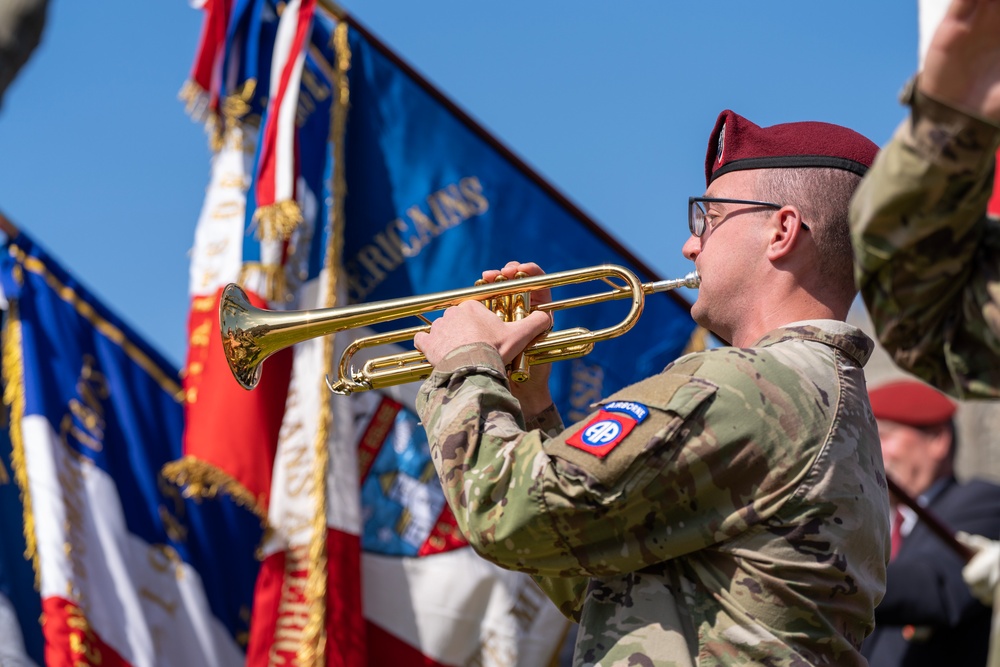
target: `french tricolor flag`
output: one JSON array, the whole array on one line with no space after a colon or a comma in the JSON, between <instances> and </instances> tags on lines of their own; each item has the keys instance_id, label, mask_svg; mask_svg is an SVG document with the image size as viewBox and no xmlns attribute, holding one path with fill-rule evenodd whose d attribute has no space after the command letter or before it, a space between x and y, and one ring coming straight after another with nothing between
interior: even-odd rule
<instances>
[{"instance_id":1,"label":"french tricolor flag","mask_svg":"<svg viewBox=\"0 0 1000 667\"><path fill-rule=\"evenodd\" d=\"M30 560L43 614L44 664L57 666L190 665L241 665L251 599L248 591L259 567L251 553L261 533L260 520L228 499L195 503L159 475L162 465L180 455L183 426L182 391L177 371L22 232L8 241L0 265L0 281L7 306L3 334L3 371L10 414L11 472L20 494L26 557Z\"/></svg>"}]
</instances>

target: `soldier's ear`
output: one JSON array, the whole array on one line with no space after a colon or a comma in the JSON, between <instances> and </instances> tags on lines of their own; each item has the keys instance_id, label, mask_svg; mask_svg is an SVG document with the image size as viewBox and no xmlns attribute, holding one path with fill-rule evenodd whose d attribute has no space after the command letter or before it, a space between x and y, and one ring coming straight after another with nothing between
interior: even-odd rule
<instances>
[{"instance_id":1,"label":"soldier's ear","mask_svg":"<svg viewBox=\"0 0 1000 667\"><path fill-rule=\"evenodd\" d=\"M769 260L775 261L785 257L797 246L801 239L801 234L807 233L807 228L803 223L801 213L798 208L789 204L776 211L771 212L765 224L769 235L766 254Z\"/></svg>"}]
</instances>

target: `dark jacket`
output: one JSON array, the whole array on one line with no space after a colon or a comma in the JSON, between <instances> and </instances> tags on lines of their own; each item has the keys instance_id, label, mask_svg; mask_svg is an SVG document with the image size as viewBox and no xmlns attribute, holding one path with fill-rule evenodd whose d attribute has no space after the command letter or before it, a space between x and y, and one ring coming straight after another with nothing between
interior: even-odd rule
<instances>
[{"instance_id":1,"label":"dark jacket","mask_svg":"<svg viewBox=\"0 0 1000 667\"><path fill-rule=\"evenodd\" d=\"M961 575L964 561L922 522L918 522L902 544L898 555L888 566L886 595L875 611L876 625L875 632L864 641L862 651L873 667L902 667L954 665L965 667L978 667L986 664L992 610L978 602L971 594ZM963 485L952 479L932 500L927 508L952 530L984 535L995 539L1000 537L1000 486L984 481L971 481Z\"/></svg>"}]
</instances>

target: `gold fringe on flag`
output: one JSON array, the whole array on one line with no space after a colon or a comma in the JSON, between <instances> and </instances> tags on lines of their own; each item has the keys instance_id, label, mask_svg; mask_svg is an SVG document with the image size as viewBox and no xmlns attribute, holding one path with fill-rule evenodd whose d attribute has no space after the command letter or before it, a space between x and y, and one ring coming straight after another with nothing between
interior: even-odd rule
<instances>
[{"instance_id":1,"label":"gold fringe on flag","mask_svg":"<svg viewBox=\"0 0 1000 667\"><path fill-rule=\"evenodd\" d=\"M298 203L293 200L284 200L260 207L255 212L253 218L256 228L256 237L262 241L283 241L289 239L294 231L303 223L303 217Z\"/></svg>"},{"instance_id":2,"label":"gold fringe on flag","mask_svg":"<svg viewBox=\"0 0 1000 667\"><path fill-rule=\"evenodd\" d=\"M3 399L10 411L9 435L12 445L12 467L18 487L23 509L23 533L26 545L24 557L32 562L34 573L34 585L36 590L40 590L40 565L26 462L23 435L21 428L25 406L21 325L16 302L11 300L3 329L2 369L4 381Z\"/></svg>"},{"instance_id":3,"label":"gold fringe on flag","mask_svg":"<svg viewBox=\"0 0 1000 667\"><path fill-rule=\"evenodd\" d=\"M189 80L183 84L181 89L178 94L178 99L184 103L186 112L195 122L207 122L213 114L209 109L209 97L207 92L203 88L193 81Z\"/></svg>"},{"instance_id":4,"label":"gold fringe on flag","mask_svg":"<svg viewBox=\"0 0 1000 667\"><path fill-rule=\"evenodd\" d=\"M256 79L246 79L234 94L227 96L220 105L223 118L224 134L224 142L231 147L244 150L245 134L244 127L257 128L260 119L258 115L250 116L251 103L257 84Z\"/></svg>"},{"instance_id":5,"label":"gold fringe on flag","mask_svg":"<svg viewBox=\"0 0 1000 667\"><path fill-rule=\"evenodd\" d=\"M209 144L212 151L217 152L222 148L224 140L224 129L223 119L210 108L210 94L194 81L188 80L183 85L177 96L185 105L185 111L191 117L193 121L203 123L209 138Z\"/></svg>"},{"instance_id":6,"label":"gold fringe on flag","mask_svg":"<svg viewBox=\"0 0 1000 667\"><path fill-rule=\"evenodd\" d=\"M326 547L328 530L327 513L327 474L329 464L328 438L333 426L331 404L328 399L321 402L321 412L316 436L313 493L315 500L312 538L309 545L309 568L305 592L306 603L309 610L303 633L303 643L298 652L298 658L303 665L325 665L326 634L328 563ZM344 203L346 180L344 169L344 145L349 104L349 88L347 74L351 65L351 55L348 39L348 25L341 20L336 26L333 37L337 61L335 76L335 98L332 106L331 141L333 145L333 172L332 179L333 205L331 209L331 232L323 268L329 281L326 286L327 302L325 307L334 307L337 303L338 280L345 222ZM334 363L334 336L327 336L324 340L323 353L325 368ZM317 391L325 391L325 387L319 387Z\"/></svg>"},{"instance_id":7,"label":"gold fringe on flag","mask_svg":"<svg viewBox=\"0 0 1000 667\"><path fill-rule=\"evenodd\" d=\"M238 281L241 286L249 286L262 297L269 301L291 301L292 297L284 267L280 265L271 265L258 262L245 262L241 268ZM263 285L257 289L258 281L262 281Z\"/></svg>"},{"instance_id":8,"label":"gold fringe on flag","mask_svg":"<svg viewBox=\"0 0 1000 667\"><path fill-rule=\"evenodd\" d=\"M261 520L263 526L267 521L267 512L262 498L256 497L241 483L232 476L211 464L191 456L187 455L179 459L165 464L161 469L161 475L168 481L181 488L184 496L193 499L214 498L223 493L239 505L250 511Z\"/></svg>"}]
</instances>

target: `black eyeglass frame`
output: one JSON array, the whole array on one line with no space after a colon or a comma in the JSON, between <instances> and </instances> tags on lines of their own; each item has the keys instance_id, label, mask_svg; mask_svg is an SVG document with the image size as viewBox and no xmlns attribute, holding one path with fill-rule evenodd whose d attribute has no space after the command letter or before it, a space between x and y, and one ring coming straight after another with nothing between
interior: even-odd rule
<instances>
[{"instance_id":1,"label":"black eyeglass frame","mask_svg":"<svg viewBox=\"0 0 1000 667\"><path fill-rule=\"evenodd\" d=\"M704 219L708 212L699 204L706 203L723 203L765 207L779 209L783 206L772 202L766 202L754 200L748 200L724 198L702 197L693 197L689 197L688 209L688 214L689 230L694 237L702 237L708 226ZM809 230L809 228L803 221L802 225L804 229ZM701 213L700 217L695 214L696 208ZM696 220L701 220L701 225L696 224Z\"/></svg>"}]
</instances>

